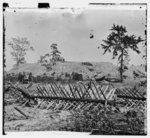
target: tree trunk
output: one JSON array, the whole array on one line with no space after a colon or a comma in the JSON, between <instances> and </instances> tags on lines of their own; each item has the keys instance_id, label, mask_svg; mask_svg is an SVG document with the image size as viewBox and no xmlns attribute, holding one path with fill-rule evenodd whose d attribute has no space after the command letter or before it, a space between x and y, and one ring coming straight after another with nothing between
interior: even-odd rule
<instances>
[{"instance_id":1,"label":"tree trunk","mask_svg":"<svg viewBox=\"0 0 150 138\"><path fill-rule=\"evenodd\" d=\"M19 71L19 62L17 62L16 67L16 71L18 72L16 72L18 75Z\"/></svg>"},{"instance_id":2,"label":"tree trunk","mask_svg":"<svg viewBox=\"0 0 150 138\"><path fill-rule=\"evenodd\" d=\"M120 77L122 83L123 81L123 51L122 49L122 53L120 65Z\"/></svg>"}]
</instances>

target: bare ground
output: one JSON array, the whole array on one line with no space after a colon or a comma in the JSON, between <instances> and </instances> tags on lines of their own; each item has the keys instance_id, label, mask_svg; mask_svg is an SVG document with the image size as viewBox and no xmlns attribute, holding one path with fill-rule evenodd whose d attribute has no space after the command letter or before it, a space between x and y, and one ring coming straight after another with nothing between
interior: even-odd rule
<instances>
[{"instance_id":1,"label":"bare ground","mask_svg":"<svg viewBox=\"0 0 150 138\"><path fill-rule=\"evenodd\" d=\"M28 119L27 119L16 110L13 108L17 105L10 105L5 107L5 112L4 123L5 121L4 127L5 131L45 131L56 130L60 130L60 126L62 127L67 123L66 120L69 117L70 113L69 111L52 111L44 109L37 109L30 107L25 107L17 106L17 108L18 108L25 113L28 117Z\"/></svg>"}]
</instances>

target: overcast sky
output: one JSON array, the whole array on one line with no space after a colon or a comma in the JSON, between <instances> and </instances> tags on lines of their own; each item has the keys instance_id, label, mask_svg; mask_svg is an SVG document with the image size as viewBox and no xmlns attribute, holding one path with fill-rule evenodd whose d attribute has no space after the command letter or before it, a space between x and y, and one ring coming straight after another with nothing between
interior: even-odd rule
<instances>
[{"instance_id":1,"label":"overcast sky","mask_svg":"<svg viewBox=\"0 0 150 138\"><path fill-rule=\"evenodd\" d=\"M50 46L53 42L58 44L58 48L61 52L66 61L89 61L102 62L100 61L108 62L112 62L113 64L117 64L117 59L112 60L112 53L103 55L103 49L96 48L101 44L103 39L106 39L108 35L113 24L123 25L127 28L128 34L133 34L137 36L141 36L144 40L145 38L144 32L146 20L145 10L143 10L143 7L135 10L131 8L127 10L127 9L112 10L107 8L105 9L85 9L79 14L75 14L69 10L65 9L61 10L57 9L57 10L52 9L41 11L43 10L16 10L16 12L9 10L5 12L6 41L10 41L12 37L27 37L33 47L34 47L35 51L27 53L26 60L29 63L33 63L39 61L40 56L50 52ZM130 60L131 58L130 64L138 65L144 63L144 60L141 58L144 50L142 42L139 46L139 48L142 52L140 56L130 50ZM11 69L15 62L10 54L11 50L10 46L6 44L6 70ZM90 33L94 34L94 38L90 39Z\"/></svg>"}]
</instances>

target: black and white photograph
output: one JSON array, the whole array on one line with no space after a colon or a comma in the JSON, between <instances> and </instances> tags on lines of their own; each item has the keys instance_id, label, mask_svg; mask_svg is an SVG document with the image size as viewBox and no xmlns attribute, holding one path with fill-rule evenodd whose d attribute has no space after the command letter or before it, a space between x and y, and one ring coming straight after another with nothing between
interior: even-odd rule
<instances>
[{"instance_id":1,"label":"black and white photograph","mask_svg":"<svg viewBox=\"0 0 150 138\"><path fill-rule=\"evenodd\" d=\"M16 4L12 5L4 1L3 6L3 91L3 134L7 134L7 132L34 132L38 131L43 132L51 131L70 132L88 133L88 135L147 135L147 3L89 3L85 8L77 7L54 7L49 3L37 3L35 8L24 7L20 7Z\"/></svg>"}]
</instances>

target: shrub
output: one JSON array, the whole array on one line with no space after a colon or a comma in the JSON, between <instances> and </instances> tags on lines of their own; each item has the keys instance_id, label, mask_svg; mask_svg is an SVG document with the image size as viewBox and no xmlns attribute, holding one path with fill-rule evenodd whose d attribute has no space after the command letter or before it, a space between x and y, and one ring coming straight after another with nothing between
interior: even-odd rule
<instances>
[{"instance_id":1,"label":"shrub","mask_svg":"<svg viewBox=\"0 0 150 138\"><path fill-rule=\"evenodd\" d=\"M93 66L92 63L88 62L82 62L82 65L91 66Z\"/></svg>"},{"instance_id":2,"label":"shrub","mask_svg":"<svg viewBox=\"0 0 150 138\"><path fill-rule=\"evenodd\" d=\"M88 70L92 72L93 71L95 70L92 68L88 68Z\"/></svg>"},{"instance_id":3,"label":"shrub","mask_svg":"<svg viewBox=\"0 0 150 138\"><path fill-rule=\"evenodd\" d=\"M72 80L77 81L82 81L83 79L83 75L75 72L72 72L71 77L72 75Z\"/></svg>"},{"instance_id":4,"label":"shrub","mask_svg":"<svg viewBox=\"0 0 150 138\"><path fill-rule=\"evenodd\" d=\"M62 129L60 126L60 130L66 130L80 132L91 132L92 130L97 130L96 131L96 134L102 135L124 135L128 134L133 135L137 135L141 134L143 135L145 134L144 129L144 120L142 116L136 116L140 113L136 113L135 111L131 111L126 114L127 115L119 114L119 116L117 112L117 114L111 111L105 110L105 108L101 108L103 109L94 109L78 111L73 112L71 116L66 122L68 122ZM95 134L95 132L93 131L93 133L91 134ZM116 116L118 115L118 117Z\"/></svg>"},{"instance_id":5,"label":"shrub","mask_svg":"<svg viewBox=\"0 0 150 138\"><path fill-rule=\"evenodd\" d=\"M18 74L10 73L4 75L4 79L5 81L9 81L14 83L18 81Z\"/></svg>"}]
</instances>

